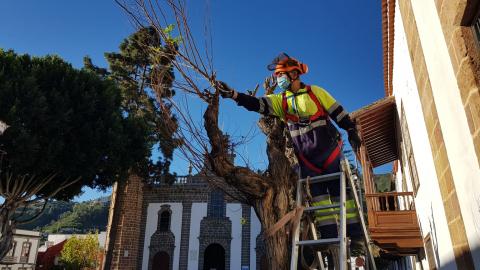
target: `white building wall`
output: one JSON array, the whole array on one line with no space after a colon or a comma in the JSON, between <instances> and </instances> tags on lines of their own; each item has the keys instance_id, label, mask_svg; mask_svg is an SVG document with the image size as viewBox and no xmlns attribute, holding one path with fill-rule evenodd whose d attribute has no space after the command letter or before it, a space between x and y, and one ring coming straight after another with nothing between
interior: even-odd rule
<instances>
[{"instance_id":1,"label":"white building wall","mask_svg":"<svg viewBox=\"0 0 480 270\"><path fill-rule=\"evenodd\" d=\"M198 237L200 236L200 223L203 218L207 215L207 203L192 203L191 218L190 230L189 241L188 266L188 270L199 270L198 262L199 264L199 241Z\"/></svg>"},{"instance_id":2,"label":"white building wall","mask_svg":"<svg viewBox=\"0 0 480 270\"><path fill-rule=\"evenodd\" d=\"M403 104L410 134L413 151L417 166L417 171L419 179L420 185L415 201L417 213L423 237L430 233L436 255L435 259L439 267L443 269L456 269L454 264L449 263L454 259L452 246L443 204L438 182L427 132L412 66L405 34L403 23L397 3L396 7L395 26L394 62L393 75L393 90L397 105L398 114L400 120L402 115L401 108L401 104ZM405 173L408 190L413 191L409 170L406 167L407 162L405 158L405 149L403 149L402 154L404 158L404 167L397 175L396 185L399 190L402 186L402 173ZM426 260L422 261L424 269L429 269Z\"/></svg>"},{"instance_id":3,"label":"white building wall","mask_svg":"<svg viewBox=\"0 0 480 270\"><path fill-rule=\"evenodd\" d=\"M412 0L412 6L431 83L436 106L453 177L468 240L475 265L480 267L480 169L468 125L459 90L435 4L436 1Z\"/></svg>"},{"instance_id":4,"label":"white building wall","mask_svg":"<svg viewBox=\"0 0 480 270\"><path fill-rule=\"evenodd\" d=\"M21 267L34 267L36 263L36 258L38 253L40 233L41 232L25 230L17 229L14 232L14 237L13 241L16 241L16 244L14 252L14 261L7 261L14 264L7 265L13 270L16 270ZM28 242L32 244L31 245L30 251L27 262L19 264L20 260L23 242ZM0 262L1 267L5 266Z\"/></svg>"},{"instance_id":5,"label":"white building wall","mask_svg":"<svg viewBox=\"0 0 480 270\"><path fill-rule=\"evenodd\" d=\"M172 213L171 218L171 224L175 226L172 226L170 228L175 237L175 245L173 263L173 269L178 269L179 267L180 239L181 241L182 214L183 207L181 203L174 203L167 202L163 203L150 203L147 208L147 217L145 231L144 248L143 255L142 270L148 270L148 262L150 254L149 250L151 236L154 234L157 229L158 221L158 213L162 205L169 205Z\"/></svg>"},{"instance_id":6,"label":"white building wall","mask_svg":"<svg viewBox=\"0 0 480 270\"><path fill-rule=\"evenodd\" d=\"M251 210L250 221L251 219L250 238L250 269L252 270L256 270L256 248L255 250L256 244L256 240L261 231L261 224L252 206Z\"/></svg>"},{"instance_id":7,"label":"white building wall","mask_svg":"<svg viewBox=\"0 0 480 270\"><path fill-rule=\"evenodd\" d=\"M231 220L232 228L232 237L230 249L230 269L241 269L241 254L242 248L241 250L242 234L241 222L242 214L242 208L241 204L237 203L230 203L226 205L226 216Z\"/></svg>"}]
</instances>

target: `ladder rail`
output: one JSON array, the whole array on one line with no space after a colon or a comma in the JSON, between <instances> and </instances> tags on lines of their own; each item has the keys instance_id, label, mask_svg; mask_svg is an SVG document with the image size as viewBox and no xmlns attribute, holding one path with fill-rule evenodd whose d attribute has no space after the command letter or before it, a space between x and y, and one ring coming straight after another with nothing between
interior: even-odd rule
<instances>
[{"instance_id":1,"label":"ladder rail","mask_svg":"<svg viewBox=\"0 0 480 270\"><path fill-rule=\"evenodd\" d=\"M301 241L299 240L300 232L300 226L296 226L292 239L292 253L290 269L295 270L297 269L298 261L298 256L299 246L308 245L308 246L323 245L337 245L339 249L339 264L340 270L346 270L347 263L346 232L346 175L344 171L342 171L342 166L340 166L340 172L331 174L317 176L312 178L308 177L304 179L300 179L297 181L296 204L297 207L301 207L303 199L302 194L303 183L307 182L307 184L317 183L329 181L337 179L339 180L340 190L340 203L321 207L307 207L307 211L311 211L321 209L335 208L339 210L329 211L329 214L334 214L338 212L340 219L337 238L308 240ZM319 256L320 269L324 269L323 260L320 260L321 256L320 252L316 252ZM312 231L313 234L316 231Z\"/></svg>"},{"instance_id":2,"label":"ladder rail","mask_svg":"<svg viewBox=\"0 0 480 270\"><path fill-rule=\"evenodd\" d=\"M353 174L350 168L350 166L347 159L342 160L342 167L346 167L343 169L347 172L351 188L351 192L353 195L356 207L357 207L359 219L360 219L361 225L363 231L364 239L367 249L368 260L370 263L371 268L372 266L372 270L377 270L376 265L374 260L373 253L371 245L372 242L368 233L366 224L364 216L363 207L362 209L363 204L360 202L354 181L353 180Z\"/></svg>"},{"instance_id":3,"label":"ladder rail","mask_svg":"<svg viewBox=\"0 0 480 270\"><path fill-rule=\"evenodd\" d=\"M301 242L299 238L300 238L300 223L295 229L292 239L292 251L291 264L290 269L297 269L298 261L299 247L298 243ZM306 181L298 181L297 184L296 202L296 206L298 207L302 206L303 196L302 197L303 183ZM313 222L309 222L309 228L312 234L312 238L315 240L318 240L317 233L315 226ZM316 254L320 269L320 270L324 270L323 260L321 252L317 250ZM312 207L305 201L306 207L304 211L312 211L320 209L327 209L332 207ZM338 205L334 205L334 207L338 207Z\"/></svg>"},{"instance_id":4,"label":"ladder rail","mask_svg":"<svg viewBox=\"0 0 480 270\"><path fill-rule=\"evenodd\" d=\"M309 217L307 217L310 230L312 234L312 236L314 240L318 240L316 227ZM317 256L317 259L319 264L320 270L324 270L324 263L322 255L320 251L316 251L318 252L315 252Z\"/></svg>"},{"instance_id":5,"label":"ladder rail","mask_svg":"<svg viewBox=\"0 0 480 270\"><path fill-rule=\"evenodd\" d=\"M338 179L340 187L340 202L325 206L310 206L307 201L303 212L312 212L317 210L332 209L328 214L338 214L339 219L338 226L338 238L317 239L315 225L310 221L308 227L311 231L313 240L304 240L300 241L300 234L301 226L296 226L292 236L292 253L290 270L297 270L299 251L299 246L314 246L325 245L336 248L338 247L338 256L335 261L338 262L337 266L339 270L345 270L351 268L350 258L347 252L348 239L347 238L347 222L346 218L347 214L346 204L347 198L347 186L350 185L350 191L353 196L367 248L367 258L370 264L372 270L376 270L371 244L372 243L367 229L361 202L360 202L356 187L353 178L354 175L351 170L347 158L341 159L340 172L336 173L305 178L297 180L296 201L296 207L303 207L303 198L302 194L303 184L309 185L313 183L319 183ZM324 269L323 260L320 252L316 251L320 266L320 269Z\"/></svg>"},{"instance_id":6,"label":"ladder rail","mask_svg":"<svg viewBox=\"0 0 480 270\"><path fill-rule=\"evenodd\" d=\"M340 172L322 175L311 177L309 177L309 183L312 184L316 183L325 182L337 179L341 176L342 172L340 170ZM307 181L307 178L297 180L301 183L303 183Z\"/></svg>"},{"instance_id":7,"label":"ladder rail","mask_svg":"<svg viewBox=\"0 0 480 270\"><path fill-rule=\"evenodd\" d=\"M347 262L347 247L346 242L347 244L346 236L347 238L346 231L346 185L345 172L341 169L342 173L340 176L340 205L341 203L340 210L340 222L338 232L338 237L340 238L339 253L339 266L340 270L346 270Z\"/></svg>"},{"instance_id":8,"label":"ladder rail","mask_svg":"<svg viewBox=\"0 0 480 270\"><path fill-rule=\"evenodd\" d=\"M290 268L291 270L295 270L297 269L298 261L298 255L299 245L298 247L297 243L299 241L300 227L300 223L298 227L297 225L293 234L292 241L291 263ZM302 189L302 183L301 181L297 181L296 200L296 207L300 207L302 204L301 199L302 201L301 187Z\"/></svg>"}]
</instances>

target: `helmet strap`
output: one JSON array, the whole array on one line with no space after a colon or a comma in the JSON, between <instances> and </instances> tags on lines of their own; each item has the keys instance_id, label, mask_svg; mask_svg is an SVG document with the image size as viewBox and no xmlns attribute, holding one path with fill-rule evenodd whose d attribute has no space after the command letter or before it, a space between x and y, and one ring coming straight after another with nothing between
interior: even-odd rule
<instances>
[{"instance_id":1,"label":"helmet strap","mask_svg":"<svg viewBox=\"0 0 480 270\"><path fill-rule=\"evenodd\" d=\"M286 73L290 81L290 85L289 88L291 91L294 82L298 80L300 80L300 76L298 71L297 70L296 77L294 79L291 77L289 72Z\"/></svg>"}]
</instances>

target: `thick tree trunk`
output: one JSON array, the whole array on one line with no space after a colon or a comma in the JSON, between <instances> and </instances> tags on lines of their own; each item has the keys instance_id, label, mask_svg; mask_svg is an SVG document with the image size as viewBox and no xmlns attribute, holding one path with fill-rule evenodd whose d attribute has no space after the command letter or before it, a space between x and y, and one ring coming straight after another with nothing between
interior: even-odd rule
<instances>
[{"instance_id":1,"label":"thick tree trunk","mask_svg":"<svg viewBox=\"0 0 480 270\"><path fill-rule=\"evenodd\" d=\"M8 252L12 247L13 241L13 231L15 227L15 222L10 219L11 215L14 210L13 204L12 204L7 201L1 206L0 211L0 230L1 228L0 235L1 233L0 240L0 262L5 257Z\"/></svg>"},{"instance_id":2,"label":"thick tree trunk","mask_svg":"<svg viewBox=\"0 0 480 270\"><path fill-rule=\"evenodd\" d=\"M2 195L5 199L4 203L0 205L0 261L2 260L11 248L13 243L13 232L16 227L16 225L29 223L37 219L44 211L48 202L48 199L45 199L41 208L35 215L25 218L21 220L25 213L24 211L30 204L25 203L25 201L16 196L10 196L3 194ZM18 209L22 209L22 211L17 211Z\"/></svg>"},{"instance_id":3,"label":"thick tree trunk","mask_svg":"<svg viewBox=\"0 0 480 270\"><path fill-rule=\"evenodd\" d=\"M270 228L291 210L294 202L292 196L296 176L291 169L292 158L293 154L286 146L287 142L283 124L277 119L269 117L263 117L258 124L267 137L267 152L269 160L269 166L267 172L261 175L254 172L247 168L236 167L228 160L228 140L218 127L218 111L219 103L218 96L214 96L211 101L204 115L206 129L212 148L208 158L215 174L225 179L227 183L233 186L247 198L246 203L254 207L262 226L262 232ZM267 260L269 269L288 269L290 260L290 226L285 226L270 236L264 236Z\"/></svg>"},{"instance_id":4,"label":"thick tree trunk","mask_svg":"<svg viewBox=\"0 0 480 270\"><path fill-rule=\"evenodd\" d=\"M263 230L270 228L289 211L289 194L290 192L287 187L283 186L283 187L269 189L264 197L256 201L256 205L254 205L255 210L261 222ZM263 234L263 240L265 245L266 257L266 261L270 264L268 269L289 269L291 244L289 238L291 226L286 226L277 231L276 233L270 236Z\"/></svg>"}]
</instances>

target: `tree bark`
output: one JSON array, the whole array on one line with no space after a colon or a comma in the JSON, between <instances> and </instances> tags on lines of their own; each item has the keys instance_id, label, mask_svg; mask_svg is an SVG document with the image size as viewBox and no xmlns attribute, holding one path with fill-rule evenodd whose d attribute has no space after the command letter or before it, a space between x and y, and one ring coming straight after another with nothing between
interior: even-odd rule
<instances>
[{"instance_id":1,"label":"tree bark","mask_svg":"<svg viewBox=\"0 0 480 270\"><path fill-rule=\"evenodd\" d=\"M0 242L0 262L5 257L8 252L12 247L13 243L13 231L15 227L15 222L11 220L11 216L16 208L15 203L10 202L7 197L0 209L0 227L1 231Z\"/></svg>"},{"instance_id":2,"label":"tree bark","mask_svg":"<svg viewBox=\"0 0 480 270\"><path fill-rule=\"evenodd\" d=\"M236 167L228 160L228 137L224 135L218 126L218 120L219 100L218 95L214 95L210 101L209 105L204 115L204 124L212 149L208 156L213 172L217 175L224 178L227 183L233 186L247 198L245 202L253 207L262 225L262 232L274 225L293 208L294 202L292 197L297 177L290 167L294 161L293 152L287 146L287 140L283 123L278 119L271 117L262 117L258 124L267 137L267 152L269 163L267 171L263 174L258 174L245 167ZM288 269L290 260L290 226L285 226L270 236L263 235L266 249L266 260L269 264L268 269Z\"/></svg>"},{"instance_id":3,"label":"tree bark","mask_svg":"<svg viewBox=\"0 0 480 270\"><path fill-rule=\"evenodd\" d=\"M5 257L8 252L12 247L14 235L13 231L14 231L17 225L21 224L25 224L33 221L40 217L43 213L45 209L49 199L45 199L42 207L37 214L24 220L19 220L24 214L25 207L32 205L34 203L27 203L23 202L15 196L11 197L5 196L5 201L0 207L0 262ZM16 210L21 208L24 207L23 211L20 213Z\"/></svg>"}]
</instances>

